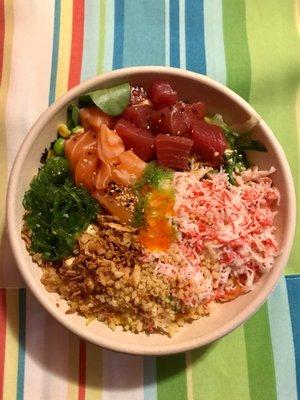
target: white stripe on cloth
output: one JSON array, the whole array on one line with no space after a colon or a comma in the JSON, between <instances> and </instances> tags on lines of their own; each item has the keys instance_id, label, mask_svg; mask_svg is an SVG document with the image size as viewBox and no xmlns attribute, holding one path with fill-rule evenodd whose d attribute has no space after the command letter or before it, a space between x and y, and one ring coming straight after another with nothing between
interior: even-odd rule
<instances>
[{"instance_id":1,"label":"white stripe on cloth","mask_svg":"<svg viewBox=\"0 0 300 400\"><path fill-rule=\"evenodd\" d=\"M62 400L67 399L68 387L68 365L69 361L68 348L69 332L46 312L32 295L27 290L26 319L26 345L25 366L24 389L24 400L40 399L47 400Z\"/></svg>"},{"instance_id":2,"label":"white stripe on cloth","mask_svg":"<svg viewBox=\"0 0 300 400\"><path fill-rule=\"evenodd\" d=\"M112 70L113 62L114 37L114 2L109 0L106 4L105 27L105 32L104 55L104 71L102 72L107 72Z\"/></svg>"},{"instance_id":3,"label":"white stripe on cloth","mask_svg":"<svg viewBox=\"0 0 300 400\"><path fill-rule=\"evenodd\" d=\"M143 363L144 369L144 400L157 400L157 391L156 370L156 358L154 357L146 356L148 357L144 357L144 365Z\"/></svg>"},{"instance_id":4,"label":"white stripe on cloth","mask_svg":"<svg viewBox=\"0 0 300 400\"><path fill-rule=\"evenodd\" d=\"M11 58L11 68L6 110L6 121L7 164L9 174L16 154L24 137L33 123L48 106L48 100L51 70L54 7L54 3L50 0L44 1L32 1L14 0L14 28ZM22 287L23 283L16 269L9 247L1 255L3 262L2 280L1 284L7 287Z\"/></svg>"},{"instance_id":5,"label":"white stripe on cloth","mask_svg":"<svg viewBox=\"0 0 300 400\"><path fill-rule=\"evenodd\" d=\"M143 377L143 358L140 356L134 356L112 352L107 350L103 350L103 391L102 400L144 400Z\"/></svg>"},{"instance_id":6,"label":"white stripe on cloth","mask_svg":"<svg viewBox=\"0 0 300 400\"><path fill-rule=\"evenodd\" d=\"M185 27L185 0L179 0L179 36L180 56L180 68L186 69L186 48Z\"/></svg>"},{"instance_id":7,"label":"white stripe on cloth","mask_svg":"<svg viewBox=\"0 0 300 400\"><path fill-rule=\"evenodd\" d=\"M222 0L204 0L203 6L204 8L204 27L205 43L206 67L207 75L212 78L226 85L226 70L225 53L223 35L223 25L222 4Z\"/></svg>"},{"instance_id":8,"label":"white stripe on cloth","mask_svg":"<svg viewBox=\"0 0 300 400\"><path fill-rule=\"evenodd\" d=\"M37 1L30 2L21 0L15 0L14 5L14 30L11 59L11 68L10 81L7 100L6 125L7 129L6 133L8 150L8 170L10 171L15 155L23 139L30 127L40 115L48 107L48 100L51 71L53 27L54 1L45 1L41 2Z\"/></svg>"}]
</instances>

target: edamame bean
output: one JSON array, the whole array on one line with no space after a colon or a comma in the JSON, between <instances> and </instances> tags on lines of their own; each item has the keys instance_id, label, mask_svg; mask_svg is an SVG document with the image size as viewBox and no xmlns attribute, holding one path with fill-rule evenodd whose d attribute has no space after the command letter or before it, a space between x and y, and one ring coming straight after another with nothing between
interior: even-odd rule
<instances>
[{"instance_id":1,"label":"edamame bean","mask_svg":"<svg viewBox=\"0 0 300 400\"><path fill-rule=\"evenodd\" d=\"M62 137L60 138L59 138L55 141L53 149L56 155L61 156L64 154L64 145L65 141Z\"/></svg>"}]
</instances>

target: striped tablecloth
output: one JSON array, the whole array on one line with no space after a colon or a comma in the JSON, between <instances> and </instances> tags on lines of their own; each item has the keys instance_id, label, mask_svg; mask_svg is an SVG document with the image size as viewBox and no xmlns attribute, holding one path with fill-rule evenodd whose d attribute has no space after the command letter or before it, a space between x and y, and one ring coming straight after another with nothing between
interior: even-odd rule
<instances>
[{"instance_id":1,"label":"striped tablecloth","mask_svg":"<svg viewBox=\"0 0 300 400\"><path fill-rule=\"evenodd\" d=\"M282 144L290 163L295 181L298 199L300 195L299 147L300 133L300 4L299 0L50 0L0 0L0 221L1 236L0 259L0 399L56 400L83 399L212 400L293 400L299 398L300 390L300 272L299 223L293 252L279 285L268 301L250 321L226 337L206 347L179 355L157 358L122 355L104 350L82 341L67 331L47 314L25 288L17 272L5 232L5 194L8 177L14 157L23 137L37 117L58 97L82 80L122 66L145 65L169 65L203 73L227 85L251 103L270 125Z\"/></svg>"}]
</instances>

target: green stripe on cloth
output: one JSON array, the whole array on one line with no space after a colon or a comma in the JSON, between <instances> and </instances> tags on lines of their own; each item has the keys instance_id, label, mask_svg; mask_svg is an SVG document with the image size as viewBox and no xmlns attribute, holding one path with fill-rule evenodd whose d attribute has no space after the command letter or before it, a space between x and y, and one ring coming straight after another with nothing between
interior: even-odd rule
<instances>
[{"instance_id":1,"label":"green stripe on cloth","mask_svg":"<svg viewBox=\"0 0 300 400\"><path fill-rule=\"evenodd\" d=\"M251 60L252 81L251 85L250 102L271 127L281 143L291 166L298 197L300 199L299 177L300 173L299 146L296 130L296 118L295 107L297 87L300 81L299 67L300 63L300 43L296 29L293 2L284 0L270 0L266 1L256 0L250 0L246 2L247 24L247 30ZM286 271L288 273L295 273L300 272L300 252L295 246ZM298 214L298 225L295 243L300 240L300 223ZM281 24L285 21L284 26Z\"/></svg>"},{"instance_id":2,"label":"green stripe on cloth","mask_svg":"<svg viewBox=\"0 0 300 400\"><path fill-rule=\"evenodd\" d=\"M103 0L100 3L99 12L100 10L99 21L99 39L98 58L97 73L99 74L103 73L104 69L104 60L105 46L105 42L106 28L105 30L106 24L105 25L106 17L106 2Z\"/></svg>"},{"instance_id":3,"label":"green stripe on cloth","mask_svg":"<svg viewBox=\"0 0 300 400\"><path fill-rule=\"evenodd\" d=\"M183 400L187 399L187 385L185 369L186 365L185 360L185 354L178 354L173 356L163 356L156 359L156 367L157 389L157 400Z\"/></svg>"},{"instance_id":4,"label":"green stripe on cloth","mask_svg":"<svg viewBox=\"0 0 300 400\"><path fill-rule=\"evenodd\" d=\"M55 0L54 22L53 29L53 35L52 54L52 58L51 75L50 82L49 101L49 105L55 101L56 80L57 76L58 53L59 42L60 26L60 13L61 13L59 0Z\"/></svg>"},{"instance_id":5,"label":"green stripe on cloth","mask_svg":"<svg viewBox=\"0 0 300 400\"><path fill-rule=\"evenodd\" d=\"M246 351L243 327L240 327L227 336L212 344L193 351L192 356L193 384L194 400L246 400L250 399L249 388Z\"/></svg>"},{"instance_id":6,"label":"green stripe on cloth","mask_svg":"<svg viewBox=\"0 0 300 400\"><path fill-rule=\"evenodd\" d=\"M25 370L26 338L26 289L19 289L19 334L18 338L19 344L18 361L17 384L17 400L22 400L24 395L24 380Z\"/></svg>"},{"instance_id":7,"label":"green stripe on cloth","mask_svg":"<svg viewBox=\"0 0 300 400\"><path fill-rule=\"evenodd\" d=\"M251 72L249 52L247 41L245 6L244 1L238 0L223 0L223 25L225 48L225 54L227 70L227 86L234 90L245 99L248 100L250 91L250 86Z\"/></svg>"},{"instance_id":8,"label":"green stripe on cloth","mask_svg":"<svg viewBox=\"0 0 300 400\"><path fill-rule=\"evenodd\" d=\"M274 364L272 346L270 334L267 305L265 303L261 308L249 321L245 323L244 328L245 340L247 352L247 356L249 380L249 387L252 400L271 400L276 399L276 388Z\"/></svg>"},{"instance_id":9,"label":"green stripe on cloth","mask_svg":"<svg viewBox=\"0 0 300 400\"><path fill-rule=\"evenodd\" d=\"M85 2L84 17L84 34L83 53L83 57L81 75L81 81L83 81L97 75L97 68L98 50L99 44L97 38L99 23L100 6L99 1L92 0Z\"/></svg>"}]
</instances>

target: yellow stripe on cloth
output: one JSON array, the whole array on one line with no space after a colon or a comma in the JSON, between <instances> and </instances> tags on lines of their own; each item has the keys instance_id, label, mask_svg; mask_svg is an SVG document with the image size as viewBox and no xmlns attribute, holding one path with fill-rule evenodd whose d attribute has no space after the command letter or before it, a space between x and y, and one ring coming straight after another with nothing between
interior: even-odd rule
<instances>
[{"instance_id":1,"label":"yellow stripe on cloth","mask_svg":"<svg viewBox=\"0 0 300 400\"><path fill-rule=\"evenodd\" d=\"M69 376L68 393L67 400L77 400L78 398L78 386L79 364L79 338L74 335L70 333L69 338Z\"/></svg>"},{"instance_id":2,"label":"yellow stripe on cloth","mask_svg":"<svg viewBox=\"0 0 300 400\"><path fill-rule=\"evenodd\" d=\"M102 349L95 345L91 344L87 342L86 345L86 364L87 368L86 373L86 387L85 400L102 400L102 380L103 374L102 353Z\"/></svg>"},{"instance_id":3,"label":"yellow stripe on cloth","mask_svg":"<svg viewBox=\"0 0 300 400\"><path fill-rule=\"evenodd\" d=\"M57 98L61 96L67 92L68 88L69 70L71 53L72 31L72 24L73 2L68 0L61 0L60 26L58 58L57 71L56 88L55 97Z\"/></svg>"}]
</instances>

